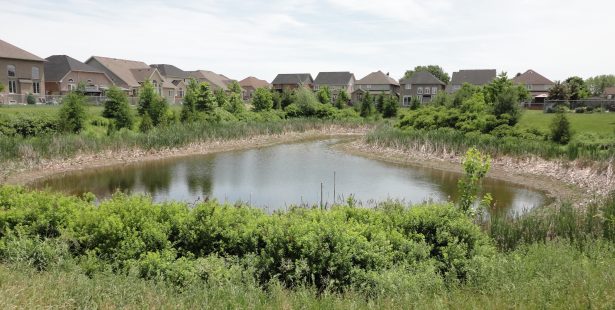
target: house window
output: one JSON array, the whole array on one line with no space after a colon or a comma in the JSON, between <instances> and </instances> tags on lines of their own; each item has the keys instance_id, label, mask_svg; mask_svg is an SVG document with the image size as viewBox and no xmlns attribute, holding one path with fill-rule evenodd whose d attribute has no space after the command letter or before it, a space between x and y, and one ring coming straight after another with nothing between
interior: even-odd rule
<instances>
[{"instance_id":1,"label":"house window","mask_svg":"<svg viewBox=\"0 0 615 310\"><path fill-rule=\"evenodd\" d=\"M422 95L423 93L423 88L422 87L418 87L417 90L417 94L418 94Z\"/></svg>"},{"instance_id":2,"label":"house window","mask_svg":"<svg viewBox=\"0 0 615 310\"><path fill-rule=\"evenodd\" d=\"M9 93L13 94L17 92L17 85L16 80L9 80L8 84L9 92Z\"/></svg>"},{"instance_id":3,"label":"house window","mask_svg":"<svg viewBox=\"0 0 615 310\"><path fill-rule=\"evenodd\" d=\"M37 80L40 79L39 70L39 68L37 67L32 67L32 78L33 80Z\"/></svg>"},{"instance_id":4,"label":"house window","mask_svg":"<svg viewBox=\"0 0 615 310\"><path fill-rule=\"evenodd\" d=\"M527 90L530 90L530 92L533 88L533 86L529 84L527 85L526 86Z\"/></svg>"},{"instance_id":5,"label":"house window","mask_svg":"<svg viewBox=\"0 0 615 310\"><path fill-rule=\"evenodd\" d=\"M183 88L179 88L178 91L178 97L183 98L184 96Z\"/></svg>"},{"instance_id":6,"label":"house window","mask_svg":"<svg viewBox=\"0 0 615 310\"><path fill-rule=\"evenodd\" d=\"M436 95L437 93L437 89L439 88L435 87L432 87L432 95Z\"/></svg>"},{"instance_id":7,"label":"house window","mask_svg":"<svg viewBox=\"0 0 615 310\"><path fill-rule=\"evenodd\" d=\"M33 82L33 93L36 94L40 94L40 82Z\"/></svg>"},{"instance_id":8,"label":"house window","mask_svg":"<svg viewBox=\"0 0 615 310\"><path fill-rule=\"evenodd\" d=\"M403 99L403 106L409 106L411 102L411 96L404 96Z\"/></svg>"},{"instance_id":9,"label":"house window","mask_svg":"<svg viewBox=\"0 0 615 310\"><path fill-rule=\"evenodd\" d=\"M88 79L87 82L88 85L93 85L93 81L90 79Z\"/></svg>"},{"instance_id":10,"label":"house window","mask_svg":"<svg viewBox=\"0 0 615 310\"><path fill-rule=\"evenodd\" d=\"M424 91L424 95L425 94L429 95L430 93L430 88L429 87L425 87Z\"/></svg>"},{"instance_id":11,"label":"house window","mask_svg":"<svg viewBox=\"0 0 615 310\"><path fill-rule=\"evenodd\" d=\"M173 92L174 91L170 90L168 92L168 97L173 97Z\"/></svg>"},{"instance_id":12,"label":"house window","mask_svg":"<svg viewBox=\"0 0 615 310\"><path fill-rule=\"evenodd\" d=\"M462 87L459 85L453 85L453 90L456 91L460 89Z\"/></svg>"},{"instance_id":13,"label":"house window","mask_svg":"<svg viewBox=\"0 0 615 310\"><path fill-rule=\"evenodd\" d=\"M8 77L16 77L16 70L14 65L8 65L7 68L7 73Z\"/></svg>"},{"instance_id":14,"label":"house window","mask_svg":"<svg viewBox=\"0 0 615 310\"><path fill-rule=\"evenodd\" d=\"M318 91L319 89L319 85L315 85L314 88L315 91Z\"/></svg>"},{"instance_id":15,"label":"house window","mask_svg":"<svg viewBox=\"0 0 615 310\"><path fill-rule=\"evenodd\" d=\"M366 85L367 90L368 89L371 89L372 87L372 85Z\"/></svg>"},{"instance_id":16,"label":"house window","mask_svg":"<svg viewBox=\"0 0 615 310\"><path fill-rule=\"evenodd\" d=\"M411 84L406 84L405 87L406 90L410 90L411 88Z\"/></svg>"}]
</instances>

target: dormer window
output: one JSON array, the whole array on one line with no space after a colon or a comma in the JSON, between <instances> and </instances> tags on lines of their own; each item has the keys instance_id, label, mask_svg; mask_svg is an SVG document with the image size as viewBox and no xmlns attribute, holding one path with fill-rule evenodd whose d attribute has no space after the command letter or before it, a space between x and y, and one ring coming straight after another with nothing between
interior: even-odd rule
<instances>
[{"instance_id":1,"label":"dormer window","mask_svg":"<svg viewBox=\"0 0 615 310\"><path fill-rule=\"evenodd\" d=\"M14 65L8 65L7 68L7 73L8 77L16 77L16 70Z\"/></svg>"}]
</instances>

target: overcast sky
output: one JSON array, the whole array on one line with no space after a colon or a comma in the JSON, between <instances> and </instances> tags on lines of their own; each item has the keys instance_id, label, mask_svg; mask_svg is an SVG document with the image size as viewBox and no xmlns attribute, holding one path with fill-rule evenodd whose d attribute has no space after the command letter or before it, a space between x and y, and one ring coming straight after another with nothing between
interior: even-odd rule
<instances>
[{"instance_id":1,"label":"overcast sky","mask_svg":"<svg viewBox=\"0 0 615 310\"><path fill-rule=\"evenodd\" d=\"M2 1L0 15L3 25L0 38L42 57L58 54L66 54L82 61L93 55L138 60L149 64L162 63L173 64L185 70L207 69L238 79L251 75L271 81L277 73L293 73L308 72L314 76L321 71L351 71L359 78L373 71L381 70L396 78L401 77L406 69L419 65L438 64L450 73L462 69L495 69L508 72L510 76L531 68L554 80L576 75L586 78L593 75L615 73L615 1L609 0L470 0L275 0L261 1L239 0L224 1L202 0L62 1L20 0L16 1Z\"/></svg>"}]
</instances>

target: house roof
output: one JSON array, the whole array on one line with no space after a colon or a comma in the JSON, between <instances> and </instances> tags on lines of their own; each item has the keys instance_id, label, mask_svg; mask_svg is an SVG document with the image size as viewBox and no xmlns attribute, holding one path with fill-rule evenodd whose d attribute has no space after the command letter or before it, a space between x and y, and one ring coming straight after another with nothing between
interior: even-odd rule
<instances>
[{"instance_id":1,"label":"house roof","mask_svg":"<svg viewBox=\"0 0 615 310\"><path fill-rule=\"evenodd\" d=\"M615 87L608 87L604 89L604 95L615 95Z\"/></svg>"},{"instance_id":2,"label":"house roof","mask_svg":"<svg viewBox=\"0 0 615 310\"><path fill-rule=\"evenodd\" d=\"M260 88L268 88L271 86L270 85L267 81L258 79L254 77L250 76L240 81L239 83L242 88L245 87L251 87L255 89Z\"/></svg>"},{"instance_id":3,"label":"house roof","mask_svg":"<svg viewBox=\"0 0 615 310\"><path fill-rule=\"evenodd\" d=\"M354 77L354 74L347 72L320 72L315 79L314 84L321 85L348 85Z\"/></svg>"},{"instance_id":4,"label":"house roof","mask_svg":"<svg viewBox=\"0 0 615 310\"><path fill-rule=\"evenodd\" d=\"M278 74L271 84L298 84L296 85L303 84L312 84L314 81L310 73L292 73L290 74Z\"/></svg>"},{"instance_id":5,"label":"house roof","mask_svg":"<svg viewBox=\"0 0 615 310\"><path fill-rule=\"evenodd\" d=\"M142 82L146 80L150 80L152 76L156 70L155 68L151 68L147 67L149 68L140 68L130 69L134 77L138 82Z\"/></svg>"},{"instance_id":6,"label":"house roof","mask_svg":"<svg viewBox=\"0 0 615 310\"><path fill-rule=\"evenodd\" d=\"M33 54L20 48L8 43L7 41L0 40L0 58L5 58L23 60L37 61L42 62L46 60Z\"/></svg>"},{"instance_id":7,"label":"house roof","mask_svg":"<svg viewBox=\"0 0 615 310\"><path fill-rule=\"evenodd\" d=\"M173 65L167 64L151 64L150 67L158 69L161 75L165 77L165 78L180 79L185 79L189 78L189 76L187 72L182 70L177 67Z\"/></svg>"},{"instance_id":8,"label":"house roof","mask_svg":"<svg viewBox=\"0 0 615 310\"><path fill-rule=\"evenodd\" d=\"M530 85L553 85L554 83L550 80L534 71L534 70L529 69L531 70L527 70L524 74L519 75L512 79L515 83L519 84Z\"/></svg>"},{"instance_id":9,"label":"house roof","mask_svg":"<svg viewBox=\"0 0 615 310\"><path fill-rule=\"evenodd\" d=\"M376 71L378 72L373 72L369 74L363 78L357 81L356 80L356 84L365 85L394 85L399 86L399 83L397 81L381 71Z\"/></svg>"},{"instance_id":10,"label":"house roof","mask_svg":"<svg viewBox=\"0 0 615 310\"><path fill-rule=\"evenodd\" d=\"M483 69L479 70L461 70L457 72L454 72L451 81L451 85L461 85L467 83L475 85L484 85L489 83L495 79L497 74L496 69Z\"/></svg>"},{"instance_id":11,"label":"house roof","mask_svg":"<svg viewBox=\"0 0 615 310\"><path fill-rule=\"evenodd\" d=\"M138 87L141 85L138 83L143 81L142 76L147 71L143 71L144 73L137 73L140 71L136 71L137 75L133 72L133 69L152 70L156 69L151 68L146 64L144 62L120 59L97 56L92 56L86 63L93 59L98 61L102 65L122 80L126 84L131 87Z\"/></svg>"},{"instance_id":12,"label":"house roof","mask_svg":"<svg viewBox=\"0 0 615 310\"><path fill-rule=\"evenodd\" d=\"M226 90L227 88L227 83L226 83L224 78L218 74L214 72L205 70L199 70L195 71L188 71L189 76L198 79L203 79L207 81L211 86L213 86Z\"/></svg>"},{"instance_id":13,"label":"house roof","mask_svg":"<svg viewBox=\"0 0 615 310\"><path fill-rule=\"evenodd\" d=\"M440 80L431 73L430 72L418 71L420 72L415 72L410 79L402 79L400 80L400 84L424 85L446 85L445 83Z\"/></svg>"},{"instance_id":14,"label":"house roof","mask_svg":"<svg viewBox=\"0 0 615 310\"><path fill-rule=\"evenodd\" d=\"M45 79L47 81L56 82L61 81L70 71L87 72L106 74L104 72L84 63L66 55L52 55L54 56L47 57L44 65Z\"/></svg>"}]
</instances>

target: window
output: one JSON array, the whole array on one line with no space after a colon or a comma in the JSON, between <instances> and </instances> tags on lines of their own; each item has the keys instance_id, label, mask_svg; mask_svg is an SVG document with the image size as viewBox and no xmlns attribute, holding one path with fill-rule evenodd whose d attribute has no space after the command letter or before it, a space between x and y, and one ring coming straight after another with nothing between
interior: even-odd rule
<instances>
[{"instance_id":1,"label":"window","mask_svg":"<svg viewBox=\"0 0 615 310\"><path fill-rule=\"evenodd\" d=\"M403 99L403 106L409 106L411 103L411 96L404 96Z\"/></svg>"},{"instance_id":2,"label":"window","mask_svg":"<svg viewBox=\"0 0 615 310\"><path fill-rule=\"evenodd\" d=\"M173 92L174 91L170 90L168 92L168 97L173 97Z\"/></svg>"},{"instance_id":3,"label":"window","mask_svg":"<svg viewBox=\"0 0 615 310\"><path fill-rule=\"evenodd\" d=\"M36 94L40 94L40 82L33 82L33 93Z\"/></svg>"},{"instance_id":4,"label":"window","mask_svg":"<svg viewBox=\"0 0 615 310\"><path fill-rule=\"evenodd\" d=\"M33 80L37 80L40 79L39 70L39 68L37 67L32 67L32 78Z\"/></svg>"},{"instance_id":5,"label":"window","mask_svg":"<svg viewBox=\"0 0 615 310\"><path fill-rule=\"evenodd\" d=\"M436 87L432 87L432 92L431 90L432 94L432 95L436 95L437 93L438 88Z\"/></svg>"},{"instance_id":6,"label":"window","mask_svg":"<svg viewBox=\"0 0 615 310\"><path fill-rule=\"evenodd\" d=\"M9 93L13 94L17 92L17 85L16 80L9 80L8 84L9 88Z\"/></svg>"},{"instance_id":7,"label":"window","mask_svg":"<svg viewBox=\"0 0 615 310\"><path fill-rule=\"evenodd\" d=\"M88 85L93 85L93 81L90 79L88 79L87 82Z\"/></svg>"},{"instance_id":8,"label":"window","mask_svg":"<svg viewBox=\"0 0 615 310\"><path fill-rule=\"evenodd\" d=\"M530 90L530 92L533 88L533 86L529 84L527 85L526 86L527 90Z\"/></svg>"},{"instance_id":9,"label":"window","mask_svg":"<svg viewBox=\"0 0 615 310\"><path fill-rule=\"evenodd\" d=\"M178 97L183 98L184 95L183 88L179 88L178 91Z\"/></svg>"},{"instance_id":10,"label":"window","mask_svg":"<svg viewBox=\"0 0 615 310\"><path fill-rule=\"evenodd\" d=\"M14 65L8 65L7 68L7 73L8 77L16 77L16 70Z\"/></svg>"},{"instance_id":11,"label":"window","mask_svg":"<svg viewBox=\"0 0 615 310\"><path fill-rule=\"evenodd\" d=\"M424 94L425 94L429 95L430 93L430 88L429 87L425 87L424 90Z\"/></svg>"},{"instance_id":12,"label":"window","mask_svg":"<svg viewBox=\"0 0 615 310\"><path fill-rule=\"evenodd\" d=\"M319 89L319 85L315 85L314 88L315 91L318 91Z\"/></svg>"},{"instance_id":13,"label":"window","mask_svg":"<svg viewBox=\"0 0 615 310\"><path fill-rule=\"evenodd\" d=\"M453 90L456 91L460 89L462 87L459 85L453 85Z\"/></svg>"},{"instance_id":14,"label":"window","mask_svg":"<svg viewBox=\"0 0 615 310\"><path fill-rule=\"evenodd\" d=\"M422 87L418 87L417 90L417 94L421 94L422 96L423 92L423 88Z\"/></svg>"},{"instance_id":15,"label":"window","mask_svg":"<svg viewBox=\"0 0 615 310\"><path fill-rule=\"evenodd\" d=\"M410 90L411 88L411 84L405 84L405 88L406 90Z\"/></svg>"},{"instance_id":16,"label":"window","mask_svg":"<svg viewBox=\"0 0 615 310\"><path fill-rule=\"evenodd\" d=\"M367 90L368 89L371 89L372 87L372 85L366 85Z\"/></svg>"}]
</instances>

